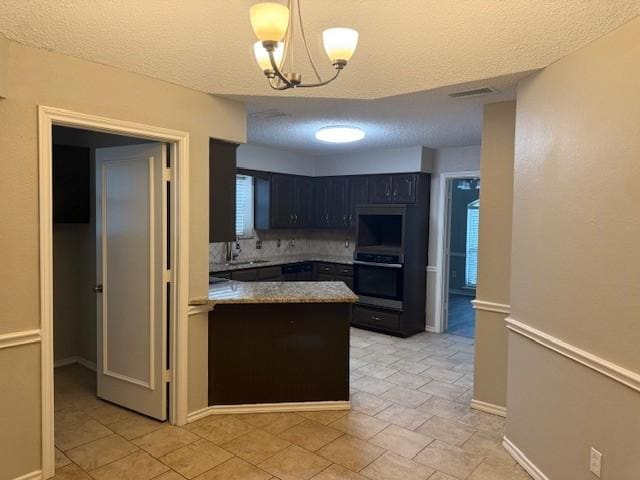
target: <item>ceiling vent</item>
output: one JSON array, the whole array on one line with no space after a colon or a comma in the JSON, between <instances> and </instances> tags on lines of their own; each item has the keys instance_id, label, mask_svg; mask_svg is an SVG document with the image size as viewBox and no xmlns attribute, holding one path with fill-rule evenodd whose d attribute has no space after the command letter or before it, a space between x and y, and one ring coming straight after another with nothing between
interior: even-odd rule
<instances>
[{"instance_id":1,"label":"ceiling vent","mask_svg":"<svg viewBox=\"0 0 640 480\"><path fill-rule=\"evenodd\" d=\"M264 120L270 119L279 118L288 116L288 114L278 110L274 109L268 109L266 110L258 111L250 113L248 117L255 119L266 119Z\"/></svg>"},{"instance_id":2,"label":"ceiling vent","mask_svg":"<svg viewBox=\"0 0 640 480\"><path fill-rule=\"evenodd\" d=\"M470 97L484 95L495 92L495 90L491 88L487 87L482 87L484 88L480 88L450 93L447 95L452 98L457 98Z\"/></svg>"}]
</instances>

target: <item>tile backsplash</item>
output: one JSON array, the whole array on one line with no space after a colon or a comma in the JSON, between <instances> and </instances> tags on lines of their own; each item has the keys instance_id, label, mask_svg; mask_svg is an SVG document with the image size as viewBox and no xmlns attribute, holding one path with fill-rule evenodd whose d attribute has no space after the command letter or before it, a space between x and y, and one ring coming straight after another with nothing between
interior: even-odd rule
<instances>
[{"instance_id":1,"label":"tile backsplash","mask_svg":"<svg viewBox=\"0 0 640 480\"><path fill-rule=\"evenodd\" d=\"M240 248L238 260L250 260L262 258L273 258L281 256L286 256L310 254L318 254L353 258L355 239L353 233L345 232L334 232L312 231L299 232L282 230L284 231L256 232L253 238L239 240ZM209 263L211 271L214 264L225 263L226 243L209 243ZM257 249L255 244L258 240L262 241L262 248Z\"/></svg>"}]
</instances>

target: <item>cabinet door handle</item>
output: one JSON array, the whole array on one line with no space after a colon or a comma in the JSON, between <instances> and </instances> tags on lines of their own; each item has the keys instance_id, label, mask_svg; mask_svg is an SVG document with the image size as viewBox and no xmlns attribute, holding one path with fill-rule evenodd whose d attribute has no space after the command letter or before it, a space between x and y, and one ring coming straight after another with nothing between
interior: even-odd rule
<instances>
[{"instance_id":1,"label":"cabinet door handle","mask_svg":"<svg viewBox=\"0 0 640 480\"><path fill-rule=\"evenodd\" d=\"M103 291L103 285L101 284L95 285L92 289L94 293L102 293Z\"/></svg>"},{"instance_id":2,"label":"cabinet door handle","mask_svg":"<svg viewBox=\"0 0 640 480\"><path fill-rule=\"evenodd\" d=\"M373 315L369 318L371 318L371 320L377 321L381 321L382 319L380 317Z\"/></svg>"}]
</instances>

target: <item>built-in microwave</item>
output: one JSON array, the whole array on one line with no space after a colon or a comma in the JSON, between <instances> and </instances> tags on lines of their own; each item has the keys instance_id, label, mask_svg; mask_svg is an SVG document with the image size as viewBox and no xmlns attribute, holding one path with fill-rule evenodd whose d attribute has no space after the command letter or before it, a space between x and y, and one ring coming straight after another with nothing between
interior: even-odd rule
<instances>
[{"instance_id":1,"label":"built-in microwave","mask_svg":"<svg viewBox=\"0 0 640 480\"><path fill-rule=\"evenodd\" d=\"M399 263L403 263L404 253L406 210L406 205L357 206L357 222L356 253L388 255L394 255L399 257Z\"/></svg>"},{"instance_id":2,"label":"built-in microwave","mask_svg":"<svg viewBox=\"0 0 640 480\"><path fill-rule=\"evenodd\" d=\"M400 261L399 255L370 254L361 252L356 254L354 262L354 291L359 297L359 303L362 304L399 310L403 310L403 281L404 267Z\"/></svg>"}]
</instances>

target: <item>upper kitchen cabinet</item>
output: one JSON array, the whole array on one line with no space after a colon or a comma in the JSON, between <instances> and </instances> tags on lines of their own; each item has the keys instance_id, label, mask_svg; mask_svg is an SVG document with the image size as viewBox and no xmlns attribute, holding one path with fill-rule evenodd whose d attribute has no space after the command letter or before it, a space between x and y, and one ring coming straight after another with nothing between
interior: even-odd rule
<instances>
[{"instance_id":1,"label":"upper kitchen cabinet","mask_svg":"<svg viewBox=\"0 0 640 480\"><path fill-rule=\"evenodd\" d=\"M392 175L376 175L369 177L369 186L368 197L369 203L391 203L392 199L392 188L393 180Z\"/></svg>"},{"instance_id":2,"label":"upper kitchen cabinet","mask_svg":"<svg viewBox=\"0 0 640 480\"><path fill-rule=\"evenodd\" d=\"M348 177L348 225L349 229L355 230L356 226L356 205L363 205L368 203L369 191L369 178L365 176L354 176L352 177Z\"/></svg>"},{"instance_id":3,"label":"upper kitchen cabinet","mask_svg":"<svg viewBox=\"0 0 640 480\"><path fill-rule=\"evenodd\" d=\"M236 154L237 144L210 138L209 154L209 242L226 242L235 240L236 171Z\"/></svg>"},{"instance_id":4,"label":"upper kitchen cabinet","mask_svg":"<svg viewBox=\"0 0 640 480\"><path fill-rule=\"evenodd\" d=\"M274 173L268 174L266 178L262 175L255 180L255 228L259 230L278 229L298 229L311 227L313 220L313 207L314 203L312 179L305 177Z\"/></svg>"},{"instance_id":5,"label":"upper kitchen cabinet","mask_svg":"<svg viewBox=\"0 0 640 480\"><path fill-rule=\"evenodd\" d=\"M417 202L417 192L420 178L420 174L414 173L403 174L381 175L375 175L370 177L369 184L369 203L384 204L394 203L401 204L409 204Z\"/></svg>"},{"instance_id":6,"label":"upper kitchen cabinet","mask_svg":"<svg viewBox=\"0 0 640 480\"><path fill-rule=\"evenodd\" d=\"M315 204L314 227L319 228L344 229L348 227L348 179L345 177L327 177L315 179Z\"/></svg>"}]
</instances>

